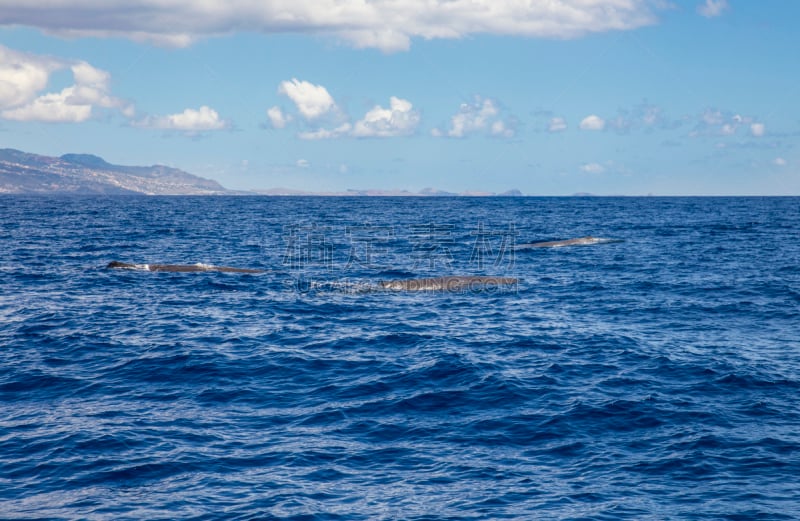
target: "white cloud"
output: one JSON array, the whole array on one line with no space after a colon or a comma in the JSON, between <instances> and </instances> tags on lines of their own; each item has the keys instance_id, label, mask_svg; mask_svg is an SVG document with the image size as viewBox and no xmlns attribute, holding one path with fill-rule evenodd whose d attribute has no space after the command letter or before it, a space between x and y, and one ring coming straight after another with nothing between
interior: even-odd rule
<instances>
[{"instance_id":1,"label":"white cloud","mask_svg":"<svg viewBox=\"0 0 800 521\"><path fill-rule=\"evenodd\" d=\"M308 129L297 134L299 138L307 140L317 140L347 137L395 137L413 134L420 121L420 115L410 101L394 96L390 97L389 109L377 105L371 109L358 121L351 123L348 116L339 109L332 97L325 87L296 79L280 83L279 93L286 95L294 102L300 115L305 119ZM286 114L278 107L272 107L266 112L274 128L283 128L292 118L291 114Z\"/></svg>"},{"instance_id":2,"label":"white cloud","mask_svg":"<svg viewBox=\"0 0 800 521\"><path fill-rule=\"evenodd\" d=\"M367 112L362 119L353 124L346 121L333 128L318 127L298 134L299 138L307 140L317 140L350 137L364 138L371 137L394 137L410 135L414 133L420 121L420 115L413 107L412 102L393 96L390 99L390 108L376 106Z\"/></svg>"},{"instance_id":3,"label":"white cloud","mask_svg":"<svg viewBox=\"0 0 800 521\"><path fill-rule=\"evenodd\" d=\"M514 130L508 127L506 123L502 121L496 121L492 123L490 133L491 131L491 135L499 137L510 138L514 136Z\"/></svg>"},{"instance_id":4,"label":"white cloud","mask_svg":"<svg viewBox=\"0 0 800 521\"><path fill-rule=\"evenodd\" d=\"M51 72L65 67L65 64L55 60L40 56L18 52L0 45L0 109L4 109L19 106L29 102L35 98L37 94L47 86Z\"/></svg>"},{"instance_id":5,"label":"white cloud","mask_svg":"<svg viewBox=\"0 0 800 521\"><path fill-rule=\"evenodd\" d=\"M352 135L356 137L392 137L412 134L421 120L418 112L414 110L411 102L392 96L390 100L390 108L388 109L376 106L365 114L364 118L356 122L352 130Z\"/></svg>"},{"instance_id":6,"label":"white cloud","mask_svg":"<svg viewBox=\"0 0 800 521\"><path fill-rule=\"evenodd\" d=\"M656 106L644 104L639 107L640 112L641 112L640 116L642 124L646 127L651 127L656 125L663 120L662 109Z\"/></svg>"},{"instance_id":7,"label":"white cloud","mask_svg":"<svg viewBox=\"0 0 800 521\"><path fill-rule=\"evenodd\" d=\"M318 118L333 110L336 106L335 102L325 87L321 85L315 85L307 81L301 81L294 78L292 80L284 81L279 85L278 92L290 98L295 104L299 112L305 119L310 120Z\"/></svg>"},{"instance_id":8,"label":"white cloud","mask_svg":"<svg viewBox=\"0 0 800 521\"><path fill-rule=\"evenodd\" d=\"M766 129L765 124L761 123L752 123L750 126L750 131L752 135L756 137L761 137L765 135Z\"/></svg>"},{"instance_id":9,"label":"white cloud","mask_svg":"<svg viewBox=\"0 0 800 521\"><path fill-rule=\"evenodd\" d=\"M111 75L107 72L93 67L85 62L79 62L71 66L75 81L75 85L70 102L79 104L83 103L104 108L111 108L118 109L129 117L133 115L133 106L126 101L109 95Z\"/></svg>"},{"instance_id":10,"label":"white cloud","mask_svg":"<svg viewBox=\"0 0 800 521\"><path fill-rule=\"evenodd\" d=\"M724 11L728 8L728 4L727 0L705 0L705 2L697 7L698 13L708 18L721 16Z\"/></svg>"},{"instance_id":11,"label":"white cloud","mask_svg":"<svg viewBox=\"0 0 800 521\"><path fill-rule=\"evenodd\" d=\"M352 125L348 123L345 123L331 130L332 129L319 128L314 130L302 132L297 135L302 139L309 140L316 140L337 138L349 135L352 129Z\"/></svg>"},{"instance_id":12,"label":"white cloud","mask_svg":"<svg viewBox=\"0 0 800 521\"><path fill-rule=\"evenodd\" d=\"M499 137L513 137L514 131L510 122L501 119L497 102L489 98L483 98L476 96L474 103L462 103L457 113L451 117L450 127L446 132L440 129L434 129L431 133L436 137L447 135L448 137L461 138L473 133L487 132L491 135Z\"/></svg>"},{"instance_id":13,"label":"white cloud","mask_svg":"<svg viewBox=\"0 0 800 521\"><path fill-rule=\"evenodd\" d=\"M447 134L451 137L462 137L470 133L484 129L489 121L497 115L498 111L494 103L491 99L485 99L482 101L479 99L473 104L462 103L458 113L451 118L451 127Z\"/></svg>"},{"instance_id":14,"label":"white cloud","mask_svg":"<svg viewBox=\"0 0 800 521\"><path fill-rule=\"evenodd\" d=\"M773 163L775 166L782 167L786 166L788 164L787 160L781 157L778 157L773 160Z\"/></svg>"},{"instance_id":15,"label":"white cloud","mask_svg":"<svg viewBox=\"0 0 800 521\"><path fill-rule=\"evenodd\" d=\"M92 117L94 108L115 109L127 117L132 117L135 111L133 105L126 101L110 95L110 74L83 61L73 62L18 52L0 45L0 116L7 119L22 121L65 122L82 122ZM72 72L74 84L56 93L38 94L47 87L51 73L68 67Z\"/></svg>"},{"instance_id":16,"label":"white cloud","mask_svg":"<svg viewBox=\"0 0 800 521\"><path fill-rule=\"evenodd\" d=\"M88 120L92 115L92 105L71 102L75 90L74 86L63 89L60 93L54 93L42 95L26 105L13 109L3 111L2 116L7 119L21 121L64 122L82 122Z\"/></svg>"},{"instance_id":17,"label":"white cloud","mask_svg":"<svg viewBox=\"0 0 800 521\"><path fill-rule=\"evenodd\" d=\"M722 113L718 110L709 110L704 111L701 117L702 122L707 125L721 125L725 118Z\"/></svg>"},{"instance_id":18,"label":"white cloud","mask_svg":"<svg viewBox=\"0 0 800 521\"><path fill-rule=\"evenodd\" d=\"M766 125L757 121L758 118L715 109L707 109L698 117L696 125L690 134L690 137L707 136L733 136L739 134L741 129L749 130L750 135L754 137L762 137L766 132Z\"/></svg>"},{"instance_id":19,"label":"white cloud","mask_svg":"<svg viewBox=\"0 0 800 521\"><path fill-rule=\"evenodd\" d=\"M605 172L606 168L602 165L598 163L594 162L592 163L588 163L581 166L581 171L592 174L600 174Z\"/></svg>"},{"instance_id":20,"label":"white cloud","mask_svg":"<svg viewBox=\"0 0 800 521\"><path fill-rule=\"evenodd\" d=\"M609 129L619 134L627 134L635 131L642 130L646 132L657 130L673 129L680 126L684 123L679 120L671 120L666 117L662 108L645 101L636 105L629 109L625 108L618 109L618 113L616 117L605 121L604 129Z\"/></svg>"},{"instance_id":21,"label":"white cloud","mask_svg":"<svg viewBox=\"0 0 800 521\"><path fill-rule=\"evenodd\" d=\"M3 0L2 26L33 26L49 33L71 37L123 37L138 41L149 41L162 45L186 46L198 38L242 31L269 33L289 32L334 35L357 47L379 48L385 51L408 50L412 38L437 39L455 39L480 34L562 39L579 37L589 34L633 29L657 22L654 10L664 3L647 0L543 0L513 1L480 0L273 0L268 2L248 0L229 0L225 2L191 2L183 0L80 0L50 0L46 2L32 2L28 0ZM707 4L716 5L722 1L709 0Z\"/></svg>"},{"instance_id":22,"label":"white cloud","mask_svg":"<svg viewBox=\"0 0 800 521\"><path fill-rule=\"evenodd\" d=\"M605 127L605 121L601 118L595 115L590 115L583 119L579 125L580 129L585 130L603 130Z\"/></svg>"},{"instance_id":23,"label":"white cloud","mask_svg":"<svg viewBox=\"0 0 800 521\"><path fill-rule=\"evenodd\" d=\"M567 123L565 119L561 117L552 117L548 123L548 129L547 127L548 132L553 133L564 131L568 128Z\"/></svg>"},{"instance_id":24,"label":"white cloud","mask_svg":"<svg viewBox=\"0 0 800 521\"><path fill-rule=\"evenodd\" d=\"M296 161L296 166L300 168L308 168L310 167L310 163L308 160L304 159L300 159Z\"/></svg>"},{"instance_id":25,"label":"white cloud","mask_svg":"<svg viewBox=\"0 0 800 521\"><path fill-rule=\"evenodd\" d=\"M267 115L273 128L280 129L284 128L292 119L291 115L284 114L280 107L274 106L267 110Z\"/></svg>"},{"instance_id":26,"label":"white cloud","mask_svg":"<svg viewBox=\"0 0 800 521\"><path fill-rule=\"evenodd\" d=\"M207 106L202 106L198 109L187 108L183 112L164 116L150 117L145 118L135 124L137 126L160 129L184 131L190 133L194 133L213 130L220 130L228 128L230 126L228 122L220 118L217 111Z\"/></svg>"}]
</instances>

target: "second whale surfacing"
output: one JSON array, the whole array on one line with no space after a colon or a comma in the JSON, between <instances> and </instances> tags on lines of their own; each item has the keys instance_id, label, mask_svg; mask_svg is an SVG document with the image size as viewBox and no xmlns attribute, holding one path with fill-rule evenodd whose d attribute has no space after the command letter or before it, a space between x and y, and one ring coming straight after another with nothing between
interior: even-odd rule
<instances>
[{"instance_id":1,"label":"second whale surfacing","mask_svg":"<svg viewBox=\"0 0 800 521\"><path fill-rule=\"evenodd\" d=\"M503 286L518 285L519 279L511 277L485 276L444 276L440 277L411 279L402 279L385 281L381 281L378 285L381 289L399 291L448 291L452 292L470 290L486 290Z\"/></svg>"},{"instance_id":2,"label":"second whale surfacing","mask_svg":"<svg viewBox=\"0 0 800 521\"><path fill-rule=\"evenodd\" d=\"M179 272L183 273L194 272L214 272L237 273L250 273L254 274L267 272L264 270L256 269L240 268L202 264L186 265L156 264L138 264L126 263L118 261L111 261L106 268L135 270L155 272Z\"/></svg>"},{"instance_id":3,"label":"second whale surfacing","mask_svg":"<svg viewBox=\"0 0 800 521\"><path fill-rule=\"evenodd\" d=\"M502 287L518 285L520 279L512 277L490 276L461 276L445 276L428 278L402 279L381 281L371 286L370 291L379 290L402 291L441 291L446 292L469 291L486 291ZM254 274L267 272L267 270L208 265L204 264L184 265L160 264L137 264L113 261L106 266L109 269L117 269L156 272L177 272L181 273L204 272L249 273Z\"/></svg>"},{"instance_id":4,"label":"second whale surfacing","mask_svg":"<svg viewBox=\"0 0 800 521\"><path fill-rule=\"evenodd\" d=\"M556 241L550 241L520 244L516 245L514 249L550 248L555 248L569 246L581 246L601 244L606 244L624 242L622 239L604 238L600 237L587 236L583 237Z\"/></svg>"}]
</instances>

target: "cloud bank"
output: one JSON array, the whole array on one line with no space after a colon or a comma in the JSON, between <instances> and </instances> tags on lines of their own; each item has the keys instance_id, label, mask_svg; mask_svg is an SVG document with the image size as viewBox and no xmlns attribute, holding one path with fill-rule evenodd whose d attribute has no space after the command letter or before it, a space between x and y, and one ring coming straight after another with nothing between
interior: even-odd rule
<instances>
[{"instance_id":1,"label":"cloud bank","mask_svg":"<svg viewBox=\"0 0 800 521\"><path fill-rule=\"evenodd\" d=\"M131 103L111 95L110 90L110 74L83 61L71 61L19 52L0 45L0 117L11 120L22 121L35 121L57 123L82 122L88 120L100 109L112 109L120 112L127 117L132 117L135 109ZM57 92L41 94L48 85L52 72L68 69L72 72L74 84Z\"/></svg>"},{"instance_id":2,"label":"cloud bank","mask_svg":"<svg viewBox=\"0 0 800 521\"><path fill-rule=\"evenodd\" d=\"M110 91L111 77L109 73L83 61L68 60L16 51L0 45L0 118L22 122L79 123L89 120L104 112L117 112L127 119L133 126L181 131L190 134L212 130L230 128L230 123L220 118L216 110L202 105L199 109L187 108L183 112L164 116L148 116L135 121L136 111L134 105L129 101L113 96ZM58 92L45 92L52 74L64 70L70 70L74 83Z\"/></svg>"},{"instance_id":3,"label":"cloud bank","mask_svg":"<svg viewBox=\"0 0 800 521\"><path fill-rule=\"evenodd\" d=\"M764 123L757 121L755 117L714 109L707 109L697 117L697 122L693 130L689 133L689 137L714 136L733 136L739 134L740 129L746 129L751 137L762 137L768 132Z\"/></svg>"},{"instance_id":4,"label":"cloud bank","mask_svg":"<svg viewBox=\"0 0 800 521\"><path fill-rule=\"evenodd\" d=\"M287 97L294 103L299 122L306 128L297 134L301 139L316 140L345 137L368 138L383 138L405 136L413 134L420 122L421 117L410 101L394 96L390 97L388 109L377 104L355 123L351 123L348 115L340 109L333 97L324 86L294 78L280 83L278 93ZM274 105L266 111L272 128L279 129L285 128L288 123L295 120L295 116Z\"/></svg>"},{"instance_id":5,"label":"cloud bank","mask_svg":"<svg viewBox=\"0 0 800 521\"><path fill-rule=\"evenodd\" d=\"M182 0L50 0L46 3L27 0L0 0L2 7L0 25L34 27L52 34L70 37L120 37L162 45L187 46L197 39L243 31L261 33L305 33L331 35L359 48L377 48L387 52L407 50L413 38L434 39L453 39L482 34L561 39L575 38L594 33L629 30L656 23L655 11L665 4L658 0L536 0L518 1L474 0L274 0L265 3L248 0L230 0L226 2L190 2ZM708 0L708 5L725 4L724 0Z\"/></svg>"}]
</instances>

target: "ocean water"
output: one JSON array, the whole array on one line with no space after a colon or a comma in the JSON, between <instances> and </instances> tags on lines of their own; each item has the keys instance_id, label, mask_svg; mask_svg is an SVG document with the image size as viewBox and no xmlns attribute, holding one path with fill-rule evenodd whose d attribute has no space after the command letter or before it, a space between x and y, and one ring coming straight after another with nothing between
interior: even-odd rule
<instances>
[{"instance_id":1,"label":"ocean water","mask_svg":"<svg viewBox=\"0 0 800 521\"><path fill-rule=\"evenodd\" d=\"M0 519L290 519L294 520L619 519L800 520L800 198L473 198L0 197ZM517 285L467 288L452 292L397 292L378 290L377 281L456 274L498 275L519 278ZM264 269L266 273L162 273L104 268L112 260L135 263L209 264ZM514 244L586 236L622 239L622 243L515 251Z\"/></svg>"}]
</instances>

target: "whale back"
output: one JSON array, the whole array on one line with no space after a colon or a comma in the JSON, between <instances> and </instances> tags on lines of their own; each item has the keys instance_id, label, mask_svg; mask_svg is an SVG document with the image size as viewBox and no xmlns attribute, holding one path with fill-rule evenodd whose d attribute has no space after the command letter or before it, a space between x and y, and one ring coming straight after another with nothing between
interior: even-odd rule
<instances>
[{"instance_id":1,"label":"whale back","mask_svg":"<svg viewBox=\"0 0 800 521\"><path fill-rule=\"evenodd\" d=\"M606 238L600 237L586 236L582 237L564 240L539 242L519 244L515 246L515 249L522 250L536 248L556 248L570 246L582 246L602 244L607 244L623 242L623 239Z\"/></svg>"},{"instance_id":2,"label":"whale back","mask_svg":"<svg viewBox=\"0 0 800 521\"><path fill-rule=\"evenodd\" d=\"M265 270L222 266L217 266L205 264L183 265L159 264L134 264L117 261L112 261L106 267L110 269L121 269L138 270L154 272L175 272L179 273L202 272L246 273L256 274L265 272Z\"/></svg>"}]
</instances>

